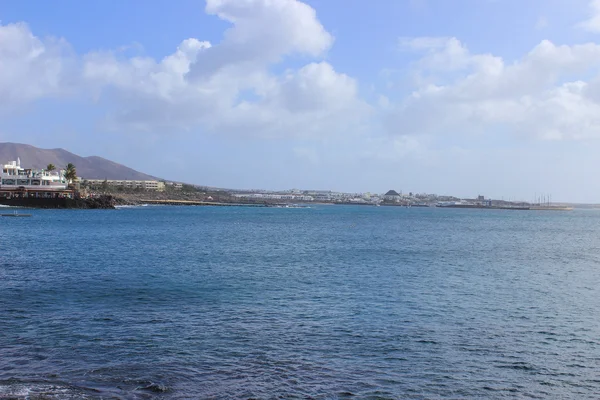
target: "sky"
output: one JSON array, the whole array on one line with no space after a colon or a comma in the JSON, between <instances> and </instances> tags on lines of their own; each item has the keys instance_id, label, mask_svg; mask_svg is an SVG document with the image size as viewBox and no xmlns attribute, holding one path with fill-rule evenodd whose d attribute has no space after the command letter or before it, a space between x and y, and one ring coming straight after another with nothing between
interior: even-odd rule
<instances>
[{"instance_id":1,"label":"sky","mask_svg":"<svg viewBox=\"0 0 600 400\"><path fill-rule=\"evenodd\" d=\"M45 148L63 148L83 156L98 155L161 178L208 186L249 189L326 189L351 192L401 191L530 201L543 192L557 201L600 202L597 173L600 169L600 0L302 0L125 0L120 2L61 0L42 2L35 0L0 0L0 142L26 143Z\"/></svg>"}]
</instances>

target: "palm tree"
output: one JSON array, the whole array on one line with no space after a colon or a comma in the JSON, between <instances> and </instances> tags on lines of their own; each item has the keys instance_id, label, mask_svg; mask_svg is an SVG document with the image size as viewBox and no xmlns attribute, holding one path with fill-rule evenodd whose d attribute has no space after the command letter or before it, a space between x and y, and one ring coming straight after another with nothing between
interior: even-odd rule
<instances>
[{"instance_id":1,"label":"palm tree","mask_svg":"<svg viewBox=\"0 0 600 400\"><path fill-rule=\"evenodd\" d=\"M72 183L77 177L76 168L74 164L70 163L69 162L65 168L64 177L68 182L68 183Z\"/></svg>"},{"instance_id":2,"label":"palm tree","mask_svg":"<svg viewBox=\"0 0 600 400\"><path fill-rule=\"evenodd\" d=\"M51 172L55 170L56 168L54 164L51 163L47 165L46 170L49 172Z\"/></svg>"}]
</instances>

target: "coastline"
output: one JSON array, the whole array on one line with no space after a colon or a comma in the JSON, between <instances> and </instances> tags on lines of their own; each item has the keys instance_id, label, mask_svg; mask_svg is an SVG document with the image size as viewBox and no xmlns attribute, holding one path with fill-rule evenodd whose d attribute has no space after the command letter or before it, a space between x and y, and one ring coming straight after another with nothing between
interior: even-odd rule
<instances>
[{"instance_id":1,"label":"coastline","mask_svg":"<svg viewBox=\"0 0 600 400\"><path fill-rule=\"evenodd\" d=\"M184 200L168 199L166 200L141 200L133 204L127 204L130 205L139 205L141 204L158 205L189 206L211 206L230 207L234 206L251 207L268 207L271 205L265 204L256 204L234 203L214 202L200 201Z\"/></svg>"},{"instance_id":2,"label":"coastline","mask_svg":"<svg viewBox=\"0 0 600 400\"><path fill-rule=\"evenodd\" d=\"M572 211L573 207L563 206L546 206L523 204L517 205L499 204L495 205L473 204L459 204L437 205L423 203L411 205L397 203L383 202L379 204L339 201L335 202L277 201L270 200L256 201L243 201L225 192L156 192L146 191L96 192L80 191L73 189L66 195L49 198L38 193L16 192L9 197L0 197L0 206L20 208L61 209L113 209L124 206L155 205L188 206L243 207L290 207L300 204L304 207L315 205L389 206L394 207L424 207L474 209L524 211Z\"/></svg>"}]
</instances>

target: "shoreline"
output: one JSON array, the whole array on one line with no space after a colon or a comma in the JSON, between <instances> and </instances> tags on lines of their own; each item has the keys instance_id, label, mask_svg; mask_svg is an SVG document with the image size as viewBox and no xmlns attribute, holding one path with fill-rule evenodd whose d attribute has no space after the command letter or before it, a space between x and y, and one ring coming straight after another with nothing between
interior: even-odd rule
<instances>
[{"instance_id":1,"label":"shoreline","mask_svg":"<svg viewBox=\"0 0 600 400\"><path fill-rule=\"evenodd\" d=\"M153 194L148 193L142 194L137 194L94 193L89 196L80 196L80 192L74 190L69 196L48 198L31 195L27 193L19 193L10 197L0 197L0 206L15 208L60 209L112 209L123 206L156 205L189 206L238 207L287 207L301 205L301 207L308 207L312 205L324 205L377 206L412 208L443 208L523 211L572 211L574 207L561 206L519 205L520 206L502 205L463 204L441 205L427 205L423 204L411 205L388 203L384 202L380 204L368 203L340 202L275 202L271 201L257 202L240 202L229 196L219 196L215 199L210 196L170 195L161 194L152 199Z\"/></svg>"},{"instance_id":2,"label":"shoreline","mask_svg":"<svg viewBox=\"0 0 600 400\"><path fill-rule=\"evenodd\" d=\"M0 205L11 208L49 209L115 209L115 205L117 205L117 201L113 196L103 195L102 196L85 198L70 198L66 197L62 198L49 198L27 197L20 197L0 198Z\"/></svg>"},{"instance_id":3,"label":"shoreline","mask_svg":"<svg viewBox=\"0 0 600 400\"><path fill-rule=\"evenodd\" d=\"M249 207L270 207L273 205L265 204L254 204L236 203L214 202L199 201L187 200L141 200L135 204L125 204L128 205L139 205L143 204L154 205L163 205L186 206L207 206L230 207L236 206Z\"/></svg>"}]
</instances>

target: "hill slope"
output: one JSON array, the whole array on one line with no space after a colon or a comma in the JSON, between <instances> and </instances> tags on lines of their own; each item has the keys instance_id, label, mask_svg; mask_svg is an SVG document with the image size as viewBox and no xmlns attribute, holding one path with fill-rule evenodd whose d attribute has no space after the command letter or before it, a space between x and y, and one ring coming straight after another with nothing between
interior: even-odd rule
<instances>
[{"instance_id":1,"label":"hill slope","mask_svg":"<svg viewBox=\"0 0 600 400\"><path fill-rule=\"evenodd\" d=\"M63 168L68 163L73 163L76 167L78 176L88 179L150 180L155 180L155 177L134 170L125 166L97 156L83 157L78 156L63 149L41 149L27 144L9 143L0 143L0 164L4 164L10 161L20 158L22 167L40 169L45 168L48 164L52 163L59 169Z\"/></svg>"}]
</instances>

